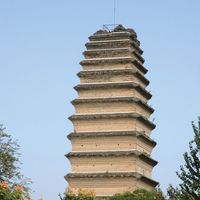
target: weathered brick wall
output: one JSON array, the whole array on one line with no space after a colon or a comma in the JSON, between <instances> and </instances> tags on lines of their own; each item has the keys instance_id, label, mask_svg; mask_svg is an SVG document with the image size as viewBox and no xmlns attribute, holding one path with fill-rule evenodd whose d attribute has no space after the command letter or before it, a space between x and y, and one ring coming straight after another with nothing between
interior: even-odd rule
<instances>
[{"instance_id":1,"label":"weathered brick wall","mask_svg":"<svg viewBox=\"0 0 200 200\"><path fill-rule=\"evenodd\" d=\"M70 179L70 184L71 188L74 188L75 190L79 188L94 190L98 196L110 196L117 193L123 193L121 192L131 191L138 188L144 188L148 190L149 190L153 189L146 183L136 179L137 178L129 177L119 177L115 178L85 178L83 179L79 178L75 178L71 180Z\"/></svg>"},{"instance_id":2,"label":"weathered brick wall","mask_svg":"<svg viewBox=\"0 0 200 200\"><path fill-rule=\"evenodd\" d=\"M140 99L145 102L147 102L147 100L143 95L133 88L94 88L96 89L90 88L92 89L78 91L78 96L84 98L88 97L86 98L103 97L135 97Z\"/></svg>"},{"instance_id":3,"label":"weathered brick wall","mask_svg":"<svg viewBox=\"0 0 200 200\"><path fill-rule=\"evenodd\" d=\"M152 166L140 160L135 156L134 155L128 156L123 155L125 156L121 156L113 157L115 156L110 157L106 156L107 157L89 157L71 158L72 170L72 172L76 172L80 173L84 171L85 172L89 173L94 172L123 172L126 168L126 172L130 172L134 171L140 173L149 177L151 176Z\"/></svg>"},{"instance_id":4,"label":"weathered brick wall","mask_svg":"<svg viewBox=\"0 0 200 200\"><path fill-rule=\"evenodd\" d=\"M83 103L75 105L75 109L77 114L80 113L84 114L91 113L106 113L131 112L135 112L147 118L149 118L150 114L151 114L149 110L145 109L144 107L137 103L131 102L133 101L127 102L108 102L104 101L102 102L96 102L92 103L92 102L87 103Z\"/></svg>"},{"instance_id":5,"label":"weathered brick wall","mask_svg":"<svg viewBox=\"0 0 200 200\"><path fill-rule=\"evenodd\" d=\"M96 132L100 130L103 131L121 131L125 130L129 131L131 130L140 131L144 131L149 137L151 130L148 126L133 118L116 118L112 119L91 119L83 120L85 119L79 120L77 120L73 121L74 129L75 132L84 132L82 131L90 132L94 131Z\"/></svg>"},{"instance_id":6,"label":"weathered brick wall","mask_svg":"<svg viewBox=\"0 0 200 200\"><path fill-rule=\"evenodd\" d=\"M80 141L80 139L76 137L71 139L72 145L73 143L72 150L73 151L89 151L116 150L130 150L135 149L145 153L150 154L153 148L152 145L144 143L144 142L134 136L102 136L100 137L83 137Z\"/></svg>"},{"instance_id":7,"label":"weathered brick wall","mask_svg":"<svg viewBox=\"0 0 200 200\"><path fill-rule=\"evenodd\" d=\"M121 75L123 74L112 74L107 73L98 75L92 75L88 77L81 77L81 83L88 83L105 82L119 82L130 81L138 84L142 86L142 87L146 87L146 85L137 77L133 74Z\"/></svg>"}]
</instances>

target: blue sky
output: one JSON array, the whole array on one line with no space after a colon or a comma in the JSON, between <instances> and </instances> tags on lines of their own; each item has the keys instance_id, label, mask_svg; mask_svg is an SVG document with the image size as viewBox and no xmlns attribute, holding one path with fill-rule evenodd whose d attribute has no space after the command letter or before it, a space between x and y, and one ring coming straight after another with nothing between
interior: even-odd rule
<instances>
[{"instance_id":1,"label":"blue sky","mask_svg":"<svg viewBox=\"0 0 200 200\"><path fill-rule=\"evenodd\" d=\"M58 193L62 193L65 189L67 184L63 177L69 170L69 163L64 155L72 148L66 136L73 128L67 118L74 113L74 109L70 103L77 95L73 88L80 81L75 74L81 70L79 63L83 58L82 53L85 49L84 44L88 41L88 37L101 28L103 24L113 23L113 0L86 0L82 1L74 0L31 0L1 0L0 5L0 88L1 93L0 104L0 122L6 126L8 132L17 140L21 147L22 172L33 180L34 200L42 197L46 200L53 200L58 199ZM141 46L144 51L145 65L149 70L147 77L151 82L148 88L154 96L149 104L156 108L153 117L158 127L153 131L152 136L158 143L153 153L153 157L160 162L154 170L153 178L159 181L163 190L170 184L177 185L179 181L175 173L183 162L182 154L188 149L188 141L192 139L191 121L196 120L200 112L200 94L199 90L200 80L200 11L200 0L170 0L166 1L154 0L149 1L117 0L116 22L135 29L141 42Z\"/></svg>"}]
</instances>

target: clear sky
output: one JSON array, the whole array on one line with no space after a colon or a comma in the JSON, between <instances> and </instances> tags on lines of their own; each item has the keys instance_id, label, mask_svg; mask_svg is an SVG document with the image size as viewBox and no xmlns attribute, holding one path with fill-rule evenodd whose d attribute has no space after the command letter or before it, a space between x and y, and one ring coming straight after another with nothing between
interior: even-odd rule
<instances>
[{"instance_id":1,"label":"clear sky","mask_svg":"<svg viewBox=\"0 0 200 200\"><path fill-rule=\"evenodd\" d=\"M33 182L32 187L34 191L33 196L34 200L42 197L46 200L58 200L58 193L63 193L67 185L63 177L69 170L69 163L64 156L72 148L66 136L74 128L67 118L74 113L74 109L70 103L77 95L73 88L80 81L75 74L81 70L79 63L83 58L82 53L85 49L84 44L88 41L88 37L101 28L103 24L113 23L113 0L17 0L0 0L0 90L1 94L0 103L0 122L6 126L8 132L17 140L21 147L22 172L26 176L31 178ZM191 121L196 120L200 112L200 93L199 89L200 81L200 0L169 0L165 1L157 0L117 0L116 22L135 29L141 42L141 46L144 51L145 65L149 70L147 77L150 81L148 88L154 96L149 103L156 109L151 119L155 118L157 128L153 131L152 136L158 143L153 153L153 157L160 162L154 170L153 178L159 181L163 190L171 183L177 186L178 182L175 172L183 162L182 154L188 149L188 141L192 139Z\"/></svg>"}]
</instances>

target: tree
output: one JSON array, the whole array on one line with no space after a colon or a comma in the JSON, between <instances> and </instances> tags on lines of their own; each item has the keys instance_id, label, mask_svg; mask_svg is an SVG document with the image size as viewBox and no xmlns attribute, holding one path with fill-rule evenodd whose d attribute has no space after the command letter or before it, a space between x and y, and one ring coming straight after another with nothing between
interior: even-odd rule
<instances>
[{"instance_id":1,"label":"tree","mask_svg":"<svg viewBox=\"0 0 200 200\"><path fill-rule=\"evenodd\" d=\"M189 197L189 199L200 200L200 118L198 118L198 126L195 125L194 122L192 122L192 126L194 134L194 139L190 142L189 143L189 149L190 149L189 153L187 152L183 154L185 162L184 166L181 166L180 168L180 172L181 173L177 172L178 177L181 179L182 183L180 185L182 195L183 194L187 194Z\"/></svg>"},{"instance_id":2,"label":"tree","mask_svg":"<svg viewBox=\"0 0 200 200\"><path fill-rule=\"evenodd\" d=\"M16 141L13 140L11 136L5 132L5 127L4 129L2 125L0 125L0 181L8 181L9 183L13 183L13 182L21 179L22 177L22 176L19 171L20 167L19 169L20 160L19 162L19 156L18 149L19 151L19 146Z\"/></svg>"},{"instance_id":3,"label":"tree","mask_svg":"<svg viewBox=\"0 0 200 200\"><path fill-rule=\"evenodd\" d=\"M31 200L27 192L25 192L24 187L21 185L17 185L14 187L9 187L11 186L7 183L9 182L4 181L2 182L0 182L0 199L3 200Z\"/></svg>"},{"instance_id":4,"label":"tree","mask_svg":"<svg viewBox=\"0 0 200 200\"><path fill-rule=\"evenodd\" d=\"M170 185L167 190L168 200L194 200L192 196L178 188L177 187L175 188L171 185Z\"/></svg>"},{"instance_id":5,"label":"tree","mask_svg":"<svg viewBox=\"0 0 200 200\"><path fill-rule=\"evenodd\" d=\"M25 177L20 173L20 169L19 165L21 164L19 160L20 155L18 151L20 147L17 143L17 142L12 139L11 135L10 135L5 132L5 127L4 129L2 125L0 125L0 199L3 200L30 200L29 192L32 190L29 188L29 184L31 184L31 180L27 178L23 178Z\"/></svg>"},{"instance_id":6,"label":"tree","mask_svg":"<svg viewBox=\"0 0 200 200\"><path fill-rule=\"evenodd\" d=\"M132 192L126 192L121 194L117 194L111 197L108 197L103 200L165 200L161 191L151 190L153 191L148 191L144 189L138 189ZM66 193L64 198L62 198L59 194L60 199L63 200L94 200L95 198L95 193L92 191L79 189L75 194L73 191L74 190L68 189L67 193Z\"/></svg>"},{"instance_id":7,"label":"tree","mask_svg":"<svg viewBox=\"0 0 200 200\"><path fill-rule=\"evenodd\" d=\"M59 193L59 195L60 199L63 200L93 200L95 199L95 195L94 191L90 190L79 189L76 191L75 191L69 187L66 193L65 194L64 198L63 199Z\"/></svg>"},{"instance_id":8,"label":"tree","mask_svg":"<svg viewBox=\"0 0 200 200\"><path fill-rule=\"evenodd\" d=\"M149 191L142 189L138 189L132 192L128 192L121 194L117 194L110 198L110 200L164 200L164 198L161 192L159 191L154 190L150 191Z\"/></svg>"}]
</instances>

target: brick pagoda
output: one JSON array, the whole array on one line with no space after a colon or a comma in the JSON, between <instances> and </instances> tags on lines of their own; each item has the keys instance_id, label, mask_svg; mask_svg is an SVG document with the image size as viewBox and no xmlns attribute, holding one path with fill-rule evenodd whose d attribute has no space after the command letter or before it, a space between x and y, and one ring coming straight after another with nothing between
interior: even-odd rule
<instances>
[{"instance_id":1,"label":"brick pagoda","mask_svg":"<svg viewBox=\"0 0 200 200\"><path fill-rule=\"evenodd\" d=\"M74 131L68 136L72 144L72 151L66 155L71 163L71 172L65 177L70 186L73 190L82 189L94 190L98 197L112 196L113 194L127 191L131 191L137 188L153 189L158 183L151 178L152 169L158 162L151 158L151 153L156 144L150 137L151 132L156 126L148 119L154 110L148 104L148 100L153 96L145 89L150 82L144 77L148 70L143 66L144 60L141 56L143 52L140 47L140 43L137 39L137 35L133 29L125 29L121 24L112 31L101 30L89 37L89 41L86 45L86 50L83 54L85 58L81 63L83 70L77 74L80 78L80 84L74 87L78 94L78 98L72 101L76 111L74 115L70 117L74 127Z\"/></svg>"}]
</instances>

